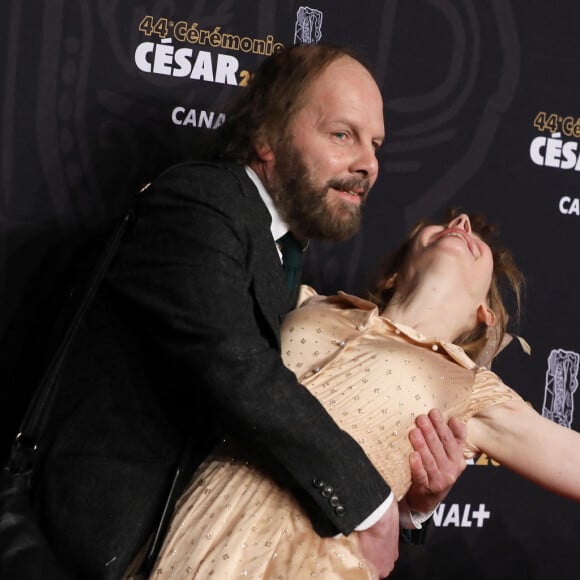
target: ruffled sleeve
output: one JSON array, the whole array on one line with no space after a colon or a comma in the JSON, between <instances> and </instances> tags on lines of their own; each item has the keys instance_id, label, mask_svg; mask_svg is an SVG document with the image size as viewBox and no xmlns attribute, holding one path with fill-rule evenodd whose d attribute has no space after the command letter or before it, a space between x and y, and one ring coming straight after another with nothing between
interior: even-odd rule
<instances>
[{"instance_id":1,"label":"ruffled sleeve","mask_svg":"<svg viewBox=\"0 0 580 580\"><path fill-rule=\"evenodd\" d=\"M522 397L516 392L502 382L498 375L484 367L480 367L476 372L476 374L469 406L465 415L465 421L470 419L487 408L510 401L523 401ZM482 452L478 448L466 440L466 457L472 457Z\"/></svg>"}]
</instances>

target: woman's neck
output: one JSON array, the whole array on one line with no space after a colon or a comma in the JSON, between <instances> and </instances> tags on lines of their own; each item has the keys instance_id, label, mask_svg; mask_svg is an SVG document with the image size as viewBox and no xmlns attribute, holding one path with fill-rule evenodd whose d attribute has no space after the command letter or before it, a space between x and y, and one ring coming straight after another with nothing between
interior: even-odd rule
<instances>
[{"instance_id":1,"label":"woman's neck","mask_svg":"<svg viewBox=\"0 0 580 580\"><path fill-rule=\"evenodd\" d=\"M413 328L422 334L430 338L437 338L452 342L475 322L469 320L468 308L463 304L451 282L438 280L436 283L415 285L409 292L403 293L396 291L382 313L385 317Z\"/></svg>"}]
</instances>

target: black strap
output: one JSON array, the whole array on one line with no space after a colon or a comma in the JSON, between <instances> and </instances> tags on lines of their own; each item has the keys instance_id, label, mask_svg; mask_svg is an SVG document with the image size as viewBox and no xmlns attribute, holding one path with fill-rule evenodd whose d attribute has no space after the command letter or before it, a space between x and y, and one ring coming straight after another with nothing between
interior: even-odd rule
<instances>
[{"instance_id":1,"label":"black strap","mask_svg":"<svg viewBox=\"0 0 580 580\"><path fill-rule=\"evenodd\" d=\"M39 384L25 413L13 445L9 461L10 470L14 473L23 474L31 474L34 468L38 446L45 430L55 398L58 383L57 379L71 342L96 292L98 287L108 268L115 254L132 214L130 210L123 218L108 239L104 249L90 277L87 289L73 317L55 354L52 358Z\"/></svg>"},{"instance_id":2,"label":"black strap","mask_svg":"<svg viewBox=\"0 0 580 580\"><path fill-rule=\"evenodd\" d=\"M85 294L76 310L59 346L40 382L26 411L13 445L9 461L9 468L13 473L31 476L36 463L38 446L44 433L56 395L59 374L69 348L79 326L95 294L115 255L128 223L134 210L130 210L123 218L108 239L104 249L90 277ZM173 478L163 510L144 559L140 568L141 573L150 571L160 550L169 521L172 515L174 505L184 485L184 479L190 459L191 441L188 441L183 450Z\"/></svg>"}]
</instances>

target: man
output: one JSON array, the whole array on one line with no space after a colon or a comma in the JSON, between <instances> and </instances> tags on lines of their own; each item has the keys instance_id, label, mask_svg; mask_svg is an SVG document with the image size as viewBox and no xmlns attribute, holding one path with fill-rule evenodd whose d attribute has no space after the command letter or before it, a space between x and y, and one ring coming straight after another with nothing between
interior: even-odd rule
<instances>
[{"instance_id":1,"label":"man","mask_svg":"<svg viewBox=\"0 0 580 580\"><path fill-rule=\"evenodd\" d=\"M290 230L302 243L311 238L344 239L357 232L362 205L379 172L376 153L384 138L381 94L369 71L345 49L322 46L293 47L265 60L221 131L222 162L188 163L167 170L139 200L131 227L71 349L62 377L52 428L53 436L37 486L44 526L57 552L78 578L118 577L154 527L182 449L187 449L187 477L224 433L248 447L301 499L320 535L348 534L357 529L364 554L384 576L391 571L398 552L398 507L386 485L356 442L339 429L319 404L280 362L279 323L295 300L296 289L287 290L281 262L282 251L275 241ZM445 425L437 413L421 418L412 438L418 453L411 458L414 485L407 498L410 510L431 512L463 469L464 429L456 423Z\"/></svg>"}]
</instances>

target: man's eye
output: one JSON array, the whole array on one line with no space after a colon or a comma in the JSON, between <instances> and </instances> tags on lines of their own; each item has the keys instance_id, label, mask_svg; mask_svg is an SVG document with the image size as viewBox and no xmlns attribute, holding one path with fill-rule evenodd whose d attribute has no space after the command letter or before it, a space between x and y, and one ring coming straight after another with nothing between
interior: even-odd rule
<instances>
[{"instance_id":1,"label":"man's eye","mask_svg":"<svg viewBox=\"0 0 580 580\"><path fill-rule=\"evenodd\" d=\"M347 138L347 133L342 131L337 131L339 132L334 132L334 136L342 140Z\"/></svg>"}]
</instances>

